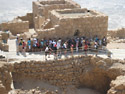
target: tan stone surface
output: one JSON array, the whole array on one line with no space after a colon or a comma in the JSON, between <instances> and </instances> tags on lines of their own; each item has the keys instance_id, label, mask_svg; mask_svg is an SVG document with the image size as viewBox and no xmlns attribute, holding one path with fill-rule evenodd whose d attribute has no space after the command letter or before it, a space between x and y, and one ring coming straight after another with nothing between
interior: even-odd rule
<instances>
[{"instance_id":1,"label":"tan stone surface","mask_svg":"<svg viewBox=\"0 0 125 94\"><path fill-rule=\"evenodd\" d=\"M4 51L8 51L9 49L9 45L6 43L3 43L3 41L6 41L7 42L10 34L9 32L1 32L0 35L0 50Z\"/></svg>"},{"instance_id":2,"label":"tan stone surface","mask_svg":"<svg viewBox=\"0 0 125 94\"><path fill-rule=\"evenodd\" d=\"M71 0L50 0L46 1L48 0L42 0L44 1L39 1L33 2L33 16L35 29L41 29L41 27L36 27L36 25L41 26L44 21L39 23L35 21L37 20L35 20L36 18L34 17L38 17L41 16L45 18L46 19L48 19L49 15L48 15L51 10L58 9L67 9L76 8L80 8L80 5L79 5Z\"/></svg>"},{"instance_id":3,"label":"tan stone surface","mask_svg":"<svg viewBox=\"0 0 125 94\"><path fill-rule=\"evenodd\" d=\"M78 58L73 58L65 60L53 61L42 62L36 61L25 62L17 63L14 64L13 77L14 82L16 83L20 83L26 79L30 79L30 78L46 82L47 83L49 83L55 86L57 86L63 89L67 89L65 88L70 85L74 85L76 88L81 87L85 87L92 88L100 92L105 93L110 89L110 83L111 81L116 79L116 77L120 75L125 74L123 66L125 65L125 62L121 61L106 59L90 57L76 57ZM114 64L118 64L116 68ZM121 65L118 65L119 64Z\"/></svg>"},{"instance_id":4,"label":"tan stone surface","mask_svg":"<svg viewBox=\"0 0 125 94\"><path fill-rule=\"evenodd\" d=\"M6 23L2 23L2 25L1 23L2 31L10 30L10 32L14 35L26 32L30 31L29 30L29 22L27 21L22 21L18 19L14 19L14 20Z\"/></svg>"},{"instance_id":5,"label":"tan stone surface","mask_svg":"<svg viewBox=\"0 0 125 94\"><path fill-rule=\"evenodd\" d=\"M28 21L29 23L29 28L33 28L34 27L33 18L33 13L28 13L24 16L20 16L16 18L23 20L21 21Z\"/></svg>"},{"instance_id":6,"label":"tan stone surface","mask_svg":"<svg viewBox=\"0 0 125 94\"><path fill-rule=\"evenodd\" d=\"M47 29L45 28L37 30L38 34L38 38L42 38L47 37L48 34L48 37L58 38L62 37L60 38L69 38L74 37L74 35L78 29L79 31L79 35L78 35L79 37L84 36L89 37L93 37L97 35L100 38L104 38L102 37L107 36L108 22L108 16L105 15L99 12L93 10L89 10L89 12L88 11L85 7L84 9L69 9L59 10L55 10L51 11L49 15L51 23L53 27L47 28ZM71 15L75 14L77 16L64 16L64 14L67 15ZM79 13L83 14L85 15L78 16ZM85 14L88 12L89 14Z\"/></svg>"},{"instance_id":7,"label":"tan stone surface","mask_svg":"<svg viewBox=\"0 0 125 94\"><path fill-rule=\"evenodd\" d=\"M118 77L117 78L117 79L112 81L111 84L110 83L111 88L108 92L108 94L125 94L125 76L120 76Z\"/></svg>"},{"instance_id":8,"label":"tan stone surface","mask_svg":"<svg viewBox=\"0 0 125 94\"><path fill-rule=\"evenodd\" d=\"M11 72L13 67L11 67L13 66L5 62L1 61L0 62L0 94L8 94L6 93L11 90L11 86L12 78L10 74L10 72ZM2 93L2 92L3 92L4 93Z\"/></svg>"}]
</instances>

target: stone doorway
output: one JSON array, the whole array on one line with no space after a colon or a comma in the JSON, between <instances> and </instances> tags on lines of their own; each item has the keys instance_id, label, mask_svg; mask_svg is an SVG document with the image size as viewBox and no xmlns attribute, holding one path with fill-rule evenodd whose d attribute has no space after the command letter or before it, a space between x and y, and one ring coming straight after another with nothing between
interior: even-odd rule
<instances>
[{"instance_id":1,"label":"stone doorway","mask_svg":"<svg viewBox=\"0 0 125 94\"><path fill-rule=\"evenodd\" d=\"M74 35L75 37L80 35L80 32L78 28L77 31L76 29Z\"/></svg>"}]
</instances>

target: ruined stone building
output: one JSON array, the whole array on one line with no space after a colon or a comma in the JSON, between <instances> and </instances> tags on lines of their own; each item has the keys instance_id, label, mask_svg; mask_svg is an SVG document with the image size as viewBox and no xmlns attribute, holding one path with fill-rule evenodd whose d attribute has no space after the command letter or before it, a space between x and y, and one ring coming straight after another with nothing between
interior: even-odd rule
<instances>
[{"instance_id":1,"label":"ruined stone building","mask_svg":"<svg viewBox=\"0 0 125 94\"><path fill-rule=\"evenodd\" d=\"M14 35L26 32L30 31L29 30L29 22L27 21L23 21L19 19L14 19L14 20L7 22L1 24L1 30L4 31L9 31Z\"/></svg>"},{"instance_id":2,"label":"ruined stone building","mask_svg":"<svg viewBox=\"0 0 125 94\"><path fill-rule=\"evenodd\" d=\"M34 27L38 34L38 38L70 38L76 36L82 36L93 37L96 35L97 35L101 38L107 35L108 23L108 16L107 16L104 14L93 10L89 10L85 8L81 9L80 5L70 0L59 0L61 1L56 0L52 1L41 1L33 2L33 13Z\"/></svg>"},{"instance_id":3,"label":"ruined stone building","mask_svg":"<svg viewBox=\"0 0 125 94\"><path fill-rule=\"evenodd\" d=\"M44 24L49 17L49 12L56 9L66 9L81 8L79 7L81 6L76 3L70 0L41 0L43 1L39 1L33 2L33 13L34 25L35 29L41 29L42 28L42 24Z\"/></svg>"},{"instance_id":4,"label":"ruined stone building","mask_svg":"<svg viewBox=\"0 0 125 94\"><path fill-rule=\"evenodd\" d=\"M32 13L28 13L26 16L18 17L14 20L9 22L0 24L0 29L3 31L9 30L13 35L21 34L22 33L29 32L30 27L31 28L34 28L35 31L37 36L34 36L40 39L43 38L69 38L77 36L82 36L93 37L96 35L101 38L107 35L108 23L108 16L107 16L104 14L93 10L89 10L85 8L81 8L81 6L71 0L43 0L41 1L37 1L33 2L33 11Z\"/></svg>"},{"instance_id":5,"label":"ruined stone building","mask_svg":"<svg viewBox=\"0 0 125 94\"><path fill-rule=\"evenodd\" d=\"M16 36L17 34L21 36L21 37L26 39L30 38L26 36L32 35L29 37L33 38L35 38L34 37L39 39L46 38L61 38L63 39L75 37L80 37L85 36L89 38L92 38L97 35L100 38L102 38L107 35L108 27L108 16L105 15L105 14L98 12L94 10L89 10L85 8L81 8L81 6L75 2L71 0L44 0L40 1L37 1L33 2L33 12L31 13L27 13L27 15L25 16L18 17L11 21L4 23L0 24L0 30L3 31L10 31L12 34ZM30 29L34 29L34 32L36 33L32 33L31 34Z\"/></svg>"},{"instance_id":6,"label":"ruined stone building","mask_svg":"<svg viewBox=\"0 0 125 94\"><path fill-rule=\"evenodd\" d=\"M55 37L56 38L60 38L58 37L65 38L70 38L75 36L79 36L81 37L83 36L92 37L96 35L97 35L101 38L102 38L107 35L108 22L108 18L107 16L103 14L92 10L82 9L66 9L64 10L55 10L51 11L49 17L50 15L50 20L48 20L48 23L42 28L44 29L37 30L39 37L41 38L49 36L51 38Z\"/></svg>"}]
</instances>

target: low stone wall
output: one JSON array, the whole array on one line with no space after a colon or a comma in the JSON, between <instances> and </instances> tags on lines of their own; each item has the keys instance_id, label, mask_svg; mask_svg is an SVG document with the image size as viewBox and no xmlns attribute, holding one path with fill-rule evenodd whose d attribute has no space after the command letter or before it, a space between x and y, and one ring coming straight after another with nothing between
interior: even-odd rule
<instances>
[{"instance_id":1,"label":"low stone wall","mask_svg":"<svg viewBox=\"0 0 125 94\"><path fill-rule=\"evenodd\" d=\"M5 51L9 51L9 45L4 43L0 42L0 50Z\"/></svg>"},{"instance_id":2,"label":"low stone wall","mask_svg":"<svg viewBox=\"0 0 125 94\"><path fill-rule=\"evenodd\" d=\"M3 40L6 44L9 37L9 32L1 32L0 35L0 40Z\"/></svg>"},{"instance_id":3,"label":"low stone wall","mask_svg":"<svg viewBox=\"0 0 125 94\"><path fill-rule=\"evenodd\" d=\"M120 28L122 29L113 30L109 30L108 33L111 38L121 38L119 39L125 38L125 28Z\"/></svg>"},{"instance_id":4,"label":"low stone wall","mask_svg":"<svg viewBox=\"0 0 125 94\"><path fill-rule=\"evenodd\" d=\"M8 93L11 89L12 78L10 74L10 72L11 72L13 67L11 67L13 66L5 62L1 61L0 62L0 94L8 94Z\"/></svg>"},{"instance_id":5,"label":"low stone wall","mask_svg":"<svg viewBox=\"0 0 125 94\"><path fill-rule=\"evenodd\" d=\"M22 33L30 31L29 30L29 22L27 21L22 21L18 19L17 21L17 19L15 20L10 22L4 23L1 24L2 30L3 31L9 30L13 35L19 34Z\"/></svg>"},{"instance_id":6,"label":"low stone wall","mask_svg":"<svg viewBox=\"0 0 125 94\"><path fill-rule=\"evenodd\" d=\"M36 31L38 34L37 38L41 40L41 39L45 38L49 39L50 38L59 38L57 36L53 36L57 34L56 27L59 27L57 26L53 27L55 28L43 29L39 29Z\"/></svg>"},{"instance_id":7,"label":"low stone wall","mask_svg":"<svg viewBox=\"0 0 125 94\"><path fill-rule=\"evenodd\" d=\"M124 69L124 68L116 66L114 65L116 64L120 64L120 66L123 66L125 63L122 61L106 59L90 57L76 57L78 58L73 58L65 60L53 61L42 62L38 61L26 61L19 63L15 63L14 65L14 69L12 73L13 75L13 79L15 83L18 82L20 83L26 79L30 79L31 78L37 80L45 81L46 82L64 89L68 86L73 85L77 88L82 87L86 87L94 89L101 92L102 94L106 94L106 93L110 88L110 83L111 81L116 79L116 77L120 75L125 74Z\"/></svg>"},{"instance_id":8,"label":"low stone wall","mask_svg":"<svg viewBox=\"0 0 125 94\"><path fill-rule=\"evenodd\" d=\"M9 49L9 45L7 43L9 37L9 33L7 32L1 32L0 35L0 50L4 51L8 51Z\"/></svg>"},{"instance_id":9,"label":"low stone wall","mask_svg":"<svg viewBox=\"0 0 125 94\"><path fill-rule=\"evenodd\" d=\"M21 21L28 21L29 23L29 28L33 28L34 26L33 17L33 13L28 13L24 16L20 16L16 18L23 20Z\"/></svg>"}]
</instances>

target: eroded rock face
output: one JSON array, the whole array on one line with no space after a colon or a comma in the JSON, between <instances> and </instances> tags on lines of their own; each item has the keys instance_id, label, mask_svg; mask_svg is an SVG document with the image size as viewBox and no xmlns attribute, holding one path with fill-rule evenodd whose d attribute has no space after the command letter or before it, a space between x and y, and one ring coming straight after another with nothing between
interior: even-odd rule
<instances>
[{"instance_id":1,"label":"eroded rock face","mask_svg":"<svg viewBox=\"0 0 125 94\"><path fill-rule=\"evenodd\" d=\"M11 90L12 77L11 77L10 73L12 70L12 65L11 65L5 62L1 61L0 62L0 94L7 94L7 92Z\"/></svg>"},{"instance_id":2,"label":"eroded rock face","mask_svg":"<svg viewBox=\"0 0 125 94\"><path fill-rule=\"evenodd\" d=\"M0 80L0 93L3 94L7 94L7 91L5 87Z\"/></svg>"},{"instance_id":3,"label":"eroded rock face","mask_svg":"<svg viewBox=\"0 0 125 94\"><path fill-rule=\"evenodd\" d=\"M117 78L117 79L112 81L111 84L110 83L111 88L108 92L108 94L125 94L125 76L120 76L118 77Z\"/></svg>"}]
</instances>

